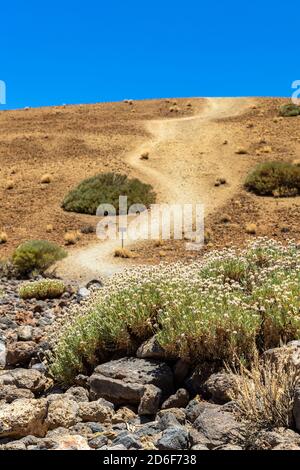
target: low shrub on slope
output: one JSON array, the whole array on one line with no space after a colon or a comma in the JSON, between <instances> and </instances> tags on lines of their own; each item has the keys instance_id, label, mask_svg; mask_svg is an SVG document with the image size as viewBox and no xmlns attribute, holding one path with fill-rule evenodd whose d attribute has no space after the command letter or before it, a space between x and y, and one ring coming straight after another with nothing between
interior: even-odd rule
<instances>
[{"instance_id":1,"label":"low shrub on slope","mask_svg":"<svg viewBox=\"0 0 300 470\"><path fill-rule=\"evenodd\" d=\"M87 179L83 181L65 197L62 206L66 211L95 215L99 205L104 204L112 204L116 209L118 214L119 204L119 196L128 196L128 207L137 203L142 204L148 207L155 202L155 194L151 185L145 184L136 178L130 179L125 175L114 173L105 173Z\"/></svg>"},{"instance_id":2,"label":"low shrub on slope","mask_svg":"<svg viewBox=\"0 0 300 470\"><path fill-rule=\"evenodd\" d=\"M300 194L300 167L291 163L277 162L267 162L257 165L248 176L245 183L245 187L250 191L263 196L296 196Z\"/></svg>"}]
</instances>

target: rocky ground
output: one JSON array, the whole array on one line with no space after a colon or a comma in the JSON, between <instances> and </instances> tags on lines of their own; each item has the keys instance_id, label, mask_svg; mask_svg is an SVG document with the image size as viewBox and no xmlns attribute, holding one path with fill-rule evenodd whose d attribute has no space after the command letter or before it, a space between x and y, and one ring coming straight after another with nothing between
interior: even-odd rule
<instances>
[{"instance_id":1,"label":"rocky ground","mask_svg":"<svg viewBox=\"0 0 300 470\"><path fill-rule=\"evenodd\" d=\"M0 450L76 449L117 450L135 449L182 450L198 450L283 449L300 450L300 435L295 430L282 428L261 431L250 435L248 426L237 419L235 403L229 398L233 385L232 376L225 372L201 374L182 360L172 361L166 360L164 353L154 340L149 340L138 349L135 357L114 358L108 362L98 365L89 376L79 375L68 389L59 388L48 374L45 359L49 350L47 335L51 325L72 302L80 302L89 294L89 290L100 286L96 285L78 290L70 288L60 299L43 301L22 301L17 294L20 281L3 280L5 294L0 301L1 314L0 319L1 338L0 347ZM300 355L300 342L296 341L285 347L268 352L269 356L281 354L290 349L294 351L296 355ZM294 400L294 414L296 429L300 429L300 389Z\"/></svg>"}]
</instances>

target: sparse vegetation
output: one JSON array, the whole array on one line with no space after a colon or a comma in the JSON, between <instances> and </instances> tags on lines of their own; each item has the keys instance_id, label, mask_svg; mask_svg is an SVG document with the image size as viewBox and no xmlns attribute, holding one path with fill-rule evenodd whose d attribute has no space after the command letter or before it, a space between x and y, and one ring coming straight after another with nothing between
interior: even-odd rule
<instances>
[{"instance_id":1,"label":"sparse vegetation","mask_svg":"<svg viewBox=\"0 0 300 470\"><path fill-rule=\"evenodd\" d=\"M261 360L256 356L249 369L241 362L236 370L232 371L232 377L236 385L233 389L232 397L237 405L237 411L241 418L247 421L251 426L252 430L268 429L279 427L293 427L293 406L296 387L299 385L300 374L299 367L294 366L289 356L281 357L276 363L269 360Z\"/></svg>"},{"instance_id":2,"label":"sparse vegetation","mask_svg":"<svg viewBox=\"0 0 300 470\"><path fill-rule=\"evenodd\" d=\"M0 244L6 243L8 240L8 238L7 233L3 231L4 232L0 232Z\"/></svg>"},{"instance_id":3,"label":"sparse vegetation","mask_svg":"<svg viewBox=\"0 0 300 470\"><path fill-rule=\"evenodd\" d=\"M17 247L12 256L12 260L20 274L27 275L34 271L43 272L55 262L65 257L67 253L62 248L55 244L45 240L30 240Z\"/></svg>"},{"instance_id":4,"label":"sparse vegetation","mask_svg":"<svg viewBox=\"0 0 300 470\"><path fill-rule=\"evenodd\" d=\"M141 153L140 159L144 160L148 160L149 158L149 153L148 151L144 151L143 153L142 151L142 155Z\"/></svg>"},{"instance_id":5,"label":"sparse vegetation","mask_svg":"<svg viewBox=\"0 0 300 470\"><path fill-rule=\"evenodd\" d=\"M290 103L281 106L279 112L280 116L287 117L292 117L299 116L300 114L300 106L298 106L292 103Z\"/></svg>"},{"instance_id":6,"label":"sparse vegetation","mask_svg":"<svg viewBox=\"0 0 300 470\"><path fill-rule=\"evenodd\" d=\"M247 223L245 227L245 230L247 234L255 235L257 231L257 227L256 224L252 223Z\"/></svg>"},{"instance_id":7,"label":"sparse vegetation","mask_svg":"<svg viewBox=\"0 0 300 470\"><path fill-rule=\"evenodd\" d=\"M139 203L148 207L155 202L155 194L151 185L145 184L137 179L130 179L125 175L114 173L105 173L85 180L67 195L61 206L67 211L83 213L95 215L99 204L109 204L114 205L118 214L119 208L119 196L127 196L129 208L132 204Z\"/></svg>"},{"instance_id":8,"label":"sparse vegetation","mask_svg":"<svg viewBox=\"0 0 300 470\"><path fill-rule=\"evenodd\" d=\"M65 291L65 286L63 282L59 280L48 279L41 280L27 283L21 286L19 290L19 294L22 299L31 299L33 298L42 300L45 299L50 299L60 297Z\"/></svg>"},{"instance_id":9,"label":"sparse vegetation","mask_svg":"<svg viewBox=\"0 0 300 470\"><path fill-rule=\"evenodd\" d=\"M245 250L240 252L231 249L210 253L203 262L197 261L187 266L180 263L156 267L131 269L130 273L113 278L108 282L105 293L93 295L85 306L69 312L71 323L66 327L55 347L55 357L52 367L53 372L58 379L68 382L76 373L84 371L88 364L92 365L114 351L128 354L133 353L142 341L154 335L169 357L181 357L195 364L205 360L220 364L226 361L233 365L238 357L247 362L253 358L257 349L262 350L279 345L281 341L287 341L299 337L300 331L299 305L300 253L292 243L287 248L272 241L260 240L253 243Z\"/></svg>"},{"instance_id":10,"label":"sparse vegetation","mask_svg":"<svg viewBox=\"0 0 300 470\"><path fill-rule=\"evenodd\" d=\"M266 162L256 166L256 167L248 176L245 183L245 187L249 190L259 195L266 196L289 197L298 195L300 192L300 167L297 166L290 163L278 162Z\"/></svg>"},{"instance_id":11,"label":"sparse vegetation","mask_svg":"<svg viewBox=\"0 0 300 470\"><path fill-rule=\"evenodd\" d=\"M41 178L40 182L43 184L49 184L51 181L51 176L48 174L44 174Z\"/></svg>"},{"instance_id":12,"label":"sparse vegetation","mask_svg":"<svg viewBox=\"0 0 300 470\"><path fill-rule=\"evenodd\" d=\"M73 232L66 232L64 236L64 239L65 245L72 245L76 244L79 238L77 232L71 231Z\"/></svg>"},{"instance_id":13,"label":"sparse vegetation","mask_svg":"<svg viewBox=\"0 0 300 470\"><path fill-rule=\"evenodd\" d=\"M134 255L131 251L125 248L117 248L114 253L115 258L116 257L125 258L132 258Z\"/></svg>"},{"instance_id":14,"label":"sparse vegetation","mask_svg":"<svg viewBox=\"0 0 300 470\"><path fill-rule=\"evenodd\" d=\"M7 181L6 185L6 189L9 190L13 189L14 187L14 182L12 180L8 180L10 181Z\"/></svg>"},{"instance_id":15,"label":"sparse vegetation","mask_svg":"<svg viewBox=\"0 0 300 470\"><path fill-rule=\"evenodd\" d=\"M240 155L246 154L248 153L247 149L243 147L239 147L239 149L238 147L235 153L238 154L242 154Z\"/></svg>"}]
</instances>

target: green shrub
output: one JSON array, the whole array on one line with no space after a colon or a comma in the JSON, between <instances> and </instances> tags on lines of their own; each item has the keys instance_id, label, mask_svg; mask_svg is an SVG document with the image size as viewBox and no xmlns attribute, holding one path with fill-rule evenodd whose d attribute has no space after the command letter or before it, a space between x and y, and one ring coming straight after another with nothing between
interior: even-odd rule
<instances>
[{"instance_id":1,"label":"green shrub","mask_svg":"<svg viewBox=\"0 0 300 470\"><path fill-rule=\"evenodd\" d=\"M267 162L257 165L256 167L248 176L245 183L245 187L249 190L259 195L268 196L279 196L284 197L297 196L300 192L300 167L297 166L290 163L278 162Z\"/></svg>"},{"instance_id":2,"label":"green shrub","mask_svg":"<svg viewBox=\"0 0 300 470\"><path fill-rule=\"evenodd\" d=\"M290 117L299 116L300 114L300 106L298 106L292 103L290 103L280 107L279 114L284 117Z\"/></svg>"},{"instance_id":3,"label":"green shrub","mask_svg":"<svg viewBox=\"0 0 300 470\"><path fill-rule=\"evenodd\" d=\"M42 240L31 240L21 244L13 253L12 260L20 274L26 275L34 271L43 272L55 262L63 258L67 255L63 249L57 245L48 241Z\"/></svg>"},{"instance_id":4,"label":"green shrub","mask_svg":"<svg viewBox=\"0 0 300 470\"><path fill-rule=\"evenodd\" d=\"M29 299L33 298L38 299L50 299L60 297L65 291L65 286L63 282L58 280L48 279L37 281L27 283L21 286L19 290L19 294L22 299Z\"/></svg>"},{"instance_id":5,"label":"green shrub","mask_svg":"<svg viewBox=\"0 0 300 470\"><path fill-rule=\"evenodd\" d=\"M145 184L137 179L130 179L125 175L110 173L105 173L90 178L83 181L65 197L61 206L67 211L83 213L95 215L99 205L104 204L112 204L116 209L118 214L119 206L119 196L128 196L128 207L136 203L144 204L148 208L155 200L155 194L151 185Z\"/></svg>"},{"instance_id":6,"label":"green shrub","mask_svg":"<svg viewBox=\"0 0 300 470\"><path fill-rule=\"evenodd\" d=\"M300 319L299 315L300 299L299 287L300 277L300 252L292 244L286 248L279 244L264 241L255 243L242 252L227 250L211 253L201 265L200 260L186 266L179 263L153 268L137 268L126 275L118 275L107 284L106 291L94 294L86 305L70 310L68 314L72 323L66 326L59 340L55 331L54 359L51 370L58 380L69 382L78 373L110 357L112 353L134 354L141 342L154 335L170 358L182 358L196 365L206 361L221 366L224 361L233 365L238 357L245 361L251 361L257 349L262 350L299 337L300 331Z\"/></svg>"}]
</instances>

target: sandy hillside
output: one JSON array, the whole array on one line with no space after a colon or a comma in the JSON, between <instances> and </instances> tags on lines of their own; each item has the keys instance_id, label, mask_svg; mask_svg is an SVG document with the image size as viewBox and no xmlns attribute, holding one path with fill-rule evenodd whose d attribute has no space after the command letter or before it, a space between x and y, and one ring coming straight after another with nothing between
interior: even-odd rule
<instances>
[{"instance_id":1,"label":"sandy hillside","mask_svg":"<svg viewBox=\"0 0 300 470\"><path fill-rule=\"evenodd\" d=\"M300 237L299 210L299 198L282 199L262 198L246 193L243 188L243 182L247 173L257 162L269 160L290 161L300 156L300 118L278 119L278 108L284 99L219 99L161 100L53 108L0 112L0 182L1 204L0 229L7 231L9 242L0 246L0 256L8 255L21 241L31 238L45 238L63 244L64 231L79 229L86 225L96 225L95 217L66 213L59 206L67 191L84 178L105 171L121 171L152 184L158 195L158 202L180 203L201 202L205 203L206 227L210 234L210 242L206 249L232 244L242 244L249 236L245 230L246 223L253 222L257 225L256 235L266 235L282 239ZM101 245L92 234L85 235L76 247L70 248L70 255L61 269L62 274L69 275L77 264L75 277L89 277L116 269L121 263L113 259L114 244ZM186 252L184 242L166 242L162 247L148 241L132 247L137 256L133 262L149 262L196 256L200 254ZM46 173L51 174L51 183L47 185L40 184L41 176ZM143 150L150 151L149 161L139 160ZM225 178L226 185L215 186L215 178ZM46 224L53 224L54 232L46 233ZM235 153L240 146L248 152L243 155ZM228 222L222 222L225 214ZM9 182L13 187L7 190Z\"/></svg>"}]
</instances>

